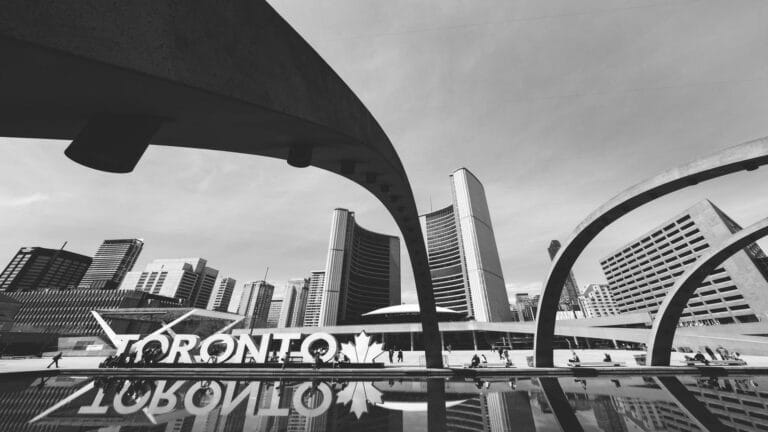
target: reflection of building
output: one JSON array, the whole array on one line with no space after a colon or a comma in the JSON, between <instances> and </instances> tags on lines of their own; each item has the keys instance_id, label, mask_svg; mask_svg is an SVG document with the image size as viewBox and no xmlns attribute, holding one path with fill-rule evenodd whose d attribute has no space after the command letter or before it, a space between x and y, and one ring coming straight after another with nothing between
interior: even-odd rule
<instances>
[{"instance_id":1,"label":"reflection of building","mask_svg":"<svg viewBox=\"0 0 768 432\"><path fill-rule=\"evenodd\" d=\"M400 303L400 253L399 238L366 230L356 223L354 213L344 209L335 209L333 214L329 248L326 264L325 278L320 307L319 325L353 324L361 322L361 315L379 308Z\"/></svg>"},{"instance_id":2,"label":"reflection of building","mask_svg":"<svg viewBox=\"0 0 768 432\"><path fill-rule=\"evenodd\" d=\"M212 297L212 304L209 309L217 311L226 312L228 311L236 283L235 279L228 277L220 279L217 289Z\"/></svg>"},{"instance_id":3,"label":"reflection of building","mask_svg":"<svg viewBox=\"0 0 768 432\"><path fill-rule=\"evenodd\" d=\"M618 411L612 400L609 396L599 395L594 397L593 402L593 410L597 424L603 431L609 431L624 432L628 430L627 426L622 415Z\"/></svg>"},{"instance_id":4,"label":"reflection of building","mask_svg":"<svg viewBox=\"0 0 768 432\"><path fill-rule=\"evenodd\" d=\"M563 288L560 299L560 308L566 310L579 309L579 300L578 302L579 294L578 287L573 272L570 271ZM561 243L557 240L552 240L548 248L549 258L553 260L561 247Z\"/></svg>"},{"instance_id":5,"label":"reflection of building","mask_svg":"<svg viewBox=\"0 0 768 432\"><path fill-rule=\"evenodd\" d=\"M274 291L274 286L262 280L248 283L244 285L238 310L238 314L245 316L244 324L245 328L266 328L271 304Z\"/></svg>"},{"instance_id":6,"label":"reflection of building","mask_svg":"<svg viewBox=\"0 0 768 432\"><path fill-rule=\"evenodd\" d=\"M50 249L38 247L23 247L16 254L0 275L0 291L14 292L19 291L31 291L39 289L71 289L77 286L93 260L89 257L60 249Z\"/></svg>"},{"instance_id":7,"label":"reflection of building","mask_svg":"<svg viewBox=\"0 0 768 432\"><path fill-rule=\"evenodd\" d=\"M451 431L494 432L512 431L529 432L535 432L536 428L530 402L530 398L527 392L508 391L500 392L482 392L476 397L469 399L462 403L446 409L446 428Z\"/></svg>"},{"instance_id":8,"label":"reflection of building","mask_svg":"<svg viewBox=\"0 0 768 432\"><path fill-rule=\"evenodd\" d=\"M283 299L283 305L278 322L277 327L281 328L290 327L298 327L303 325L310 284L310 278L300 279L290 279L287 284Z\"/></svg>"},{"instance_id":9,"label":"reflection of building","mask_svg":"<svg viewBox=\"0 0 768 432\"><path fill-rule=\"evenodd\" d=\"M139 239L116 239L114 240L105 240L101 245L97 251L90 266L79 284L78 288L105 289L114 289L118 288L127 273L131 271L143 247L143 241Z\"/></svg>"},{"instance_id":10,"label":"reflection of building","mask_svg":"<svg viewBox=\"0 0 768 432\"><path fill-rule=\"evenodd\" d=\"M618 314L618 310L613 299L608 285L590 284L579 298L582 307L581 308L587 318L609 316Z\"/></svg>"},{"instance_id":11,"label":"reflection of building","mask_svg":"<svg viewBox=\"0 0 768 432\"><path fill-rule=\"evenodd\" d=\"M323 286L324 286L325 275L325 271L313 271L311 274L307 300L306 309L304 316L303 325L309 327L316 327L319 325Z\"/></svg>"},{"instance_id":12,"label":"reflection of building","mask_svg":"<svg viewBox=\"0 0 768 432\"><path fill-rule=\"evenodd\" d=\"M483 187L479 180L463 167L451 175L453 203L447 207L421 216L420 221L426 238L430 269L436 305L462 312L478 321L503 321L511 319L510 309L488 207Z\"/></svg>"},{"instance_id":13,"label":"reflection of building","mask_svg":"<svg viewBox=\"0 0 768 432\"><path fill-rule=\"evenodd\" d=\"M271 299L270 305L267 318L266 327L271 328L277 328L279 319L282 309L283 305L283 299Z\"/></svg>"},{"instance_id":14,"label":"reflection of building","mask_svg":"<svg viewBox=\"0 0 768 432\"><path fill-rule=\"evenodd\" d=\"M620 313L636 311L648 311L655 314L669 289L673 286L677 278L702 255L742 228L709 201L705 200L697 204L621 248L601 261L613 298ZM758 321L768 310L768 298L765 294L768 290L768 269L764 267L763 253L756 244L736 253L705 279L688 303L681 318L682 323L696 321L708 324Z\"/></svg>"},{"instance_id":15,"label":"reflection of building","mask_svg":"<svg viewBox=\"0 0 768 432\"><path fill-rule=\"evenodd\" d=\"M45 409L54 405L74 392L76 388L87 381L83 378L78 378L63 376L41 377L37 378L30 375L11 375L3 378L3 383L0 387L0 430L11 432L52 432L61 430L60 425L52 424L30 424L29 420L39 414Z\"/></svg>"},{"instance_id":16,"label":"reflection of building","mask_svg":"<svg viewBox=\"0 0 768 432\"><path fill-rule=\"evenodd\" d=\"M140 290L163 296L176 298L182 300L187 305L203 309L207 308L218 274L218 270L208 267L206 259L198 258L185 258L181 259L157 259L149 263L143 271L133 271L128 273L120 287L121 290Z\"/></svg>"},{"instance_id":17,"label":"reflection of building","mask_svg":"<svg viewBox=\"0 0 768 432\"><path fill-rule=\"evenodd\" d=\"M78 289L76 290L46 290L6 293L10 297L22 304L21 308L15 318L14 331L29 330L42 330L53 333L57 333L61 336L92 336L101 335L102 331L96 320L92 317L91 311L98 309L111 309L155 307L172 307L179 306L178 300L171 298L155 295L139 291ZM114 330L119 333L126 333L125 327L118 323L112 323Z\"/></svg>"}]
</instances>

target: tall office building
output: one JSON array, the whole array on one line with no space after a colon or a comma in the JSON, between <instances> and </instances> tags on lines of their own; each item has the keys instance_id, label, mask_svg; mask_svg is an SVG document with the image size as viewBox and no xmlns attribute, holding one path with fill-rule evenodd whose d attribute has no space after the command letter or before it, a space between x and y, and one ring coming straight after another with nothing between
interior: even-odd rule
<instances>
[{"instance_id":1,"label":"tall office building","mask_svg":"<svg viewBox=\"0 0 768 432\"><path fill-rule=\"evenodd\" d=\"M278 323L281 312L284 304L283 299L272 299L268 312L267 319L266 328L274 328L278 327Z\"/></svg>"},{"instance_id":2,"label":"tall office building","mask_svg":"<svg viewBox=\"0 0 768 432\"><path fill-rule=\"evenodd\" d=\"M589 284L579 299L581 309L587 318L610 316L619 314L619 312L608 285L602 284Z\"/></svg>"},{"instance_id":3,"label":"tall office building","mask_svg":"<svg viewBox=\"0 0 768 432\"><path fill-rule=\"evenodd\" d=\"M426 238L433 289L436 304L463 313L477 321L506 321L511 319L510 307L484 189L479 180L464 167L451 174L453 203L445 208L420 216L420 222Z\"/></svg>"},{"instance_id":4,"label":"tall office building","mask_svg":"<svg viewBox=\"0 0 768 432\"><path fill-rule=\"evenodd\" d=\"M310 278L290 279L286 285L281 312L278 320L277 327L281 328L302 326L303 324L310 283Z\"/></svg>"},{"instance_id":5,"label":"tall office building","mask_svg":"<svg viewBox=\"0 0 768 432\"><path fill-rule=\"evenodd\" d=\"M340 324L354 324L362 322L362 314L387 306L400 304L400 251L399 238L366 230L356 223L354 213L344 209L334 209L325 274L325 280L322 293L319 322L319 326L330 326Z\"/></svg>"},{"instance_id":6,"label":"tall office building","mask_svg":"<svg viewBox=\"0 0 768 432\"><path fill-rule=\"evenodd\" d=\"M157 259L149 263L143 271L129 271L119 289L124 290L140 290L163 296L176 298L181 300L188 306L205 309L208 305L218 274L218 270L208 267L206 259L198 258L184 258L180 259Z\"/></svg>"},{"instance_id":7,"label":"tall office building","mask_svg":"<svg viewBox=\"0 0 768 432\"><path fill-rule=\"evenodd\" d=\"M233 292L236 284L236 280L230 277L227 277L220 279L219 284L216 289L215 294L211 296L211 303L209 309L215 311L228 312Z\"/></svg>"},{"instance_id":8,"label":"tall office building","mask_svg":"<svg viewBox=\"0 0 768 432\"><path fill-rule=\"evenodd\" d=\"M32 291L40 289L72 289L77 287L93 260L89 257L61 249L50 249L39 247L23 247L16 254L0 275L0 291L14 292L19 291Z\"/></svg>"},{"instance_id":9,"label":"tall office building","mask_svg":"<svg viewBox=\"0 0 768 432\"><path fill-rule=\"evenodd\" d=\"M143 247L143 241L139 239L116 239L112 240L105 240L98 249L89 268L80 282L78 288L87 289L117 289L122 282L126 274L131 271Z\"/></svg>"},{"instance_id":10,"label":"tall office building","mask_svg":"<svg viewBox=\"0 0 768 432\"><path fill-rule=\"evenodd\" d=\"M655 315L664 298L679 276L702 255L742 228L710 201L706 200L698 203L601 260L602 268L607 278L611 293L619 312L646 311ZM765 253L754 243L733 255L707 277L689 301L681 319L682 322L697 322L701 324L718 324L754 322L768 318L768 269L765 265Z\"/></svg>"},{"instance_id":11,"label":"tall office building","mask_svg":"<svg viewBox=\"0 0 768 432\"><path fill-rule=\"evenodd\" d=\"M563 288L560 299L560 310L577 310L580 308L578 287L573 272L570 271ZM548 248L548 252L551 260L555 260L554 259L561 247L561 243L557 240L552 240Z\"/></svg>"},{"instance_id":12,"label":"tall office building","mask_svg":"<svg viewBox=\"0 0 768 432\"><path fill-rule=\"evenodd\" d=\"M319 326L320 315L320 311L323 289L325 278L325 271L313 271L311 274L305 312L303 322L303 326L311 327L315 327Z\"/></svg>"},{"instance_id":13,"label":"tall office building","mask_svg":"<svg viewBox=\"0 0 768 432\"><path fill-rule=\"evenodd\" d=\"M274 286L262 280L248 283L244 285L238 310L238 314L245 316L246 318L243 322L245 328L266 328L270 308L274 291Z\"/></svg>"}]
</instances>

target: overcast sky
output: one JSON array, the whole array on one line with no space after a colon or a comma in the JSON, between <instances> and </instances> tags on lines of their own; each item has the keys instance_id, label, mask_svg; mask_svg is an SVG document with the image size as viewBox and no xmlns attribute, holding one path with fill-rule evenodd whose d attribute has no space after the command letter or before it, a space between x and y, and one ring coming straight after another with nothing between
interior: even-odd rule
<instances>
[{"instance_id":1,"label":"overcast sky","mask_svg":"<svg viewBox=\"0 0 768 432\"><path fill-rule=\"evenodd\" d=\"M509 292L537 292L550 263L546 250L551 239L565 240L577 224L595 208L625 188L666 169L735 144L768 135L768 2L757 0L605 0L517 1L273 0L269 2L314 47L359 96L388 133L408 172L421 213L449 204L449 173L466 166L484 183ZM261 279L269 265L269 280L283 281L324 268L332 210L342 206L356 212L358 223L371 230L399 234L383 207L359 186L316 168L295 169L278 160L228 153L151 146L134 172L127 175L103 173L74 164L64 156L65 142L0 138L0 267L22 246L57 247L66 240L71 251L92 255L104 238L140 237L147 242L136 269L156 258L202 256L223 275L237 278L239 289L245 281ZM707 197L744 226L768 215L768 168L702 184L639 209L604 231L583 255L574 270L579 285L605 281L597 261L605 255L696 202ZM403 300L415 301L414 279L403 247Z\"/></svg>"}]
</instances>

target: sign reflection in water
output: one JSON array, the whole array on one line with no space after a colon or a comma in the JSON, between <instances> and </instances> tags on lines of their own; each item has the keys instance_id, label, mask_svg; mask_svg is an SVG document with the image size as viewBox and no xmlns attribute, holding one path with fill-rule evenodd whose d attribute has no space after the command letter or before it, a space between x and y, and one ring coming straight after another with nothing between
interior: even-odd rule
<instances>
[{"instance_id":1,"label":"sign reflection in water","mask_svg":"<svg viewBox=\"0 0 768 432\"><path fill-rule=\"evenodd\" d=\"M122 379L95 380L59 376L47 378L16 378L0 390L0 430L18 431L93 430L108 427L110 432L159 431L323 431L344 430L367 431L402 431L425 430L432 424L426 411L430 396L426 381L225 381ZM570 414L586 431L698 431L708 427L690 416L690 412L653 377L624 377L620 378L556 378ZM486 431L558 431L563 412L554 412L542 385L546 379L528 378L499 378L488 381L458 380L440 381L444 388L445 417L439 430ZM768 377L705 378L690 376L678 378L685 391L722 422L722 427L751 431L768 430L768 391Z\"/></svg>"}]
</instances>

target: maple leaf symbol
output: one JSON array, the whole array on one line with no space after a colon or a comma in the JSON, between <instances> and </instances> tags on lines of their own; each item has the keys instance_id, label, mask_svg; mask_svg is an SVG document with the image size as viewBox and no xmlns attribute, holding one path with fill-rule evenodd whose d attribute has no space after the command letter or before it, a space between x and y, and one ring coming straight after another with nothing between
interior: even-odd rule
<instances>
[{"instance_id":1,"label":"maple leaf symbol","mask_svg":"<svg viewBox=\"0 0 768 432\"><path fill-rule=\"evenodd\" d=\"M351 382L341 391L337 394L337 403L341 403L342 405L346 405L351 402L350 411L354 413L359 420L363 413L368 413L368 404L382 404L382 392L375 387L372 382Z\"/></svg>"},{"instance_id":2,"label":"maple leaf symbol","mask_svg":"<svg viewBox=\"0 0 768 432\"><path fill-rule=\"evenodd\" d=\"M373 362L374 359L383 352L383 343L370 343L371 338L363 331L355 337L354 345L353 343L345 343L341 344L341 352L345 355L350 358L351 362L356 363L360 363Z\"/></svg>"}]
</instances>

